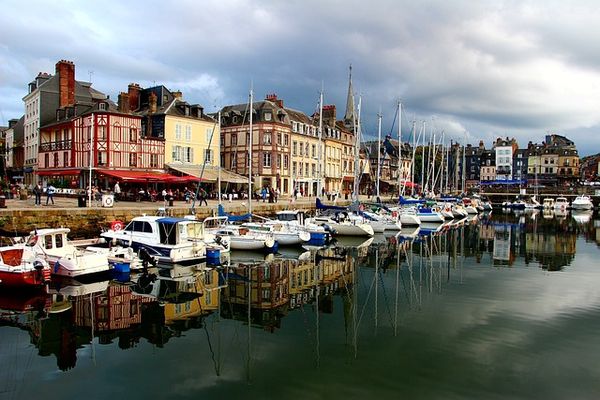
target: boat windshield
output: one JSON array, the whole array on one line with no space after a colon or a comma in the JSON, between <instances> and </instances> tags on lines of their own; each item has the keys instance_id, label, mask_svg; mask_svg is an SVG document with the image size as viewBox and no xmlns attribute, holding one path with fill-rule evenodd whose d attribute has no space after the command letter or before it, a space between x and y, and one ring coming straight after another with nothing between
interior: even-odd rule
<instances>
[{"instance_id":1,"label":"boat windshield","mask_svg":"<svg viewBox=\"0 0 600 400\"><path fill-rule=\"evenodd\" d=\"M295 221L296 219L296 215L292 213L281 213L277 214L277 219L281 221Z\"/></svg>"}]
</instances>

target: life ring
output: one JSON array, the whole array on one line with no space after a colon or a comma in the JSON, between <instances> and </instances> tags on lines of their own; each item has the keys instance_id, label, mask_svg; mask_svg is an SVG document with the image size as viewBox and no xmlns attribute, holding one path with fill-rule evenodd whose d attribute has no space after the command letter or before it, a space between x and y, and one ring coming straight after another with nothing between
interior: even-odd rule
<instances>
[{"instance_id":1,"label":"life ring","mask_svg":"<svg viewBox=\"0 0 600 400\"><path fill-rule=\"evenodd\" d=\"M105 197L103 200L103 206L106 207L112 207L113 203L113 199L110 197Z\"/></svg>"},{"instance_id":2,"label":"life ring","mask_svg":"<svg viewBox=\"0 0 600 400\"><path fill-rule=\"evenodd\" d=\"M123 223L122 221L116 220L117 221L113 221L110 226L111 230L115 231L119 231L123 229L124 228Z\"/></svg>"}]
</instances>

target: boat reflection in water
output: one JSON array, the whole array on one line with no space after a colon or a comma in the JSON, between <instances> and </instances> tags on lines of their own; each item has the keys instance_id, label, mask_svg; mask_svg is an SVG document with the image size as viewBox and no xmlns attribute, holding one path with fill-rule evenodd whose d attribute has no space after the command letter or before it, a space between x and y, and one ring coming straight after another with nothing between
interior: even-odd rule
<instances>
[{"instance_id":1,"label":"boat reflection in water","mask_svg":"<svg viewBox=\"0 0 600 400\"><path fill-rule=\"evenodd\" d=\"M546 281L538 278L547 275L574 280L574 270L582 268L575 257L578 245L597 250L600 241L600 226L589 212L555 216L557 210L500 214L405 229L393 235L376 235L370 238L340 237L329 246L283 249L277 254L232 251L224 265L209 268L206 263L183 266L177 264L150 268L141 273L89 282L66 280L53 283L47 292L0 292L0 329L10 329L29 337L32 347L21 349L20 357L28 357L32 350L42 357L55 357L58 371L91 367L78 359L85 355L95 360L102 346L102 358L93 368L106 374L114 364L132 369L147 362L157 362L163 381L179 385L184 378L164 365L195 363L195 375L185 377L186 383L198 376L228 377L228 384L235 385L237 381L262 382L269 376L284 376L292 365L300 373L316 368L329 379L335 377L327 365L336 365L358 381L361 374L358 361L376 356L384 364L389 354L410 376L412 369L401 360L408 359L418 368L433 368L437 372L444 371L419 358L446 351L465 368L485 380L487 370L468 364L469 347L461 339L445 348L439 344L453 337L455 328L492 347L508 338L493 336L497 329L489 329L477 336L479 315L489 303L496 314L511 303L494 292L494 285L507 285L511 294L522 285L534 285L539 296ZM65 387L79 384L66 374L52 378ZM147 383L157 397L170 397L158 383ZM225 395L230 394L219 379L209 385ZM523 319L532 298L523 298L519 316ZM524 344L509 344L519 348L519 354L536 354ZM491 394L479 387L478 398ZM476 352L472 353L478 367L482 360ZM452 317L446 315L447 307L453 307ZM243 386L258 397L253 386ZM154 351L164 347L165 351L157 356ZM33 395L34 389L25 389L26 395ZM588 240L577 242L578 234ZM200 385L197 394L206 394ZM486 324L495 323L487 315ZM460 356L453 353L460 346ZM119 356L117 350L128 350Z\"/></svg>"}]
</instances>

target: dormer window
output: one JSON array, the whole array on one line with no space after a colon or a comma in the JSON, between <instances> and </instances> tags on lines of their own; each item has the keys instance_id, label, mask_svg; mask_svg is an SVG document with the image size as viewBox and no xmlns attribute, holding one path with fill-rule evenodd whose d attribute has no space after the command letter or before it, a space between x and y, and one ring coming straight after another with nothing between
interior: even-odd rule
<instances>
[{"instance_id":1,"label":"dormer window","mask_svg":"<svg viewBox=\"0 0 600 400\"><path fill-rule=\"evenodd\" d=\"M107 103L103 102L102 102L100 103L99 104L99 110L103 111L107 110Z\"/></svg>"},{"instance_id":2,"label":"dormer window","mask_svg":"<svg viewBox=\"0 0 600 400\"><path fill-rule=\"evenodd\" d=\"M272 119L272 113L270 112L265 112L264 115L264 120L267 121L271 121Z\"/></svg>"}]
</instances>

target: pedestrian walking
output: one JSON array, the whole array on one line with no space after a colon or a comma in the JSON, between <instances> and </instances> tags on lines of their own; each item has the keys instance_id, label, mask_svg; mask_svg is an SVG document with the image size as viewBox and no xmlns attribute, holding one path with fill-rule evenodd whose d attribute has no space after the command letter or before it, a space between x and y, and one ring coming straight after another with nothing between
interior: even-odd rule
<instances>
[{"instance_id":1,"label":"pedestrian walking","mask_svg":"<svg viewBox=\"0 0 600 400\"><path fill-rule=\"evenodd\" d=\"M40 206L41 204L41 196L43 192L42 182L38 182L38 184L33 188L33 192L35 197L35 206Z\"/></svg>"},{"instance_id":2,"label":"pedestrian walking","mask_svg":"<svg viewBox=\"0 0 600 400\"><path fill-rule=\"evenodd\" d=\"M208 195L204 188L200 188L200 194L199 192L200 198L200 207L204 201L206 206L208 206L207 199Z\"/></svg>"},{"instance_id":3,"label":"pedestrian walking","mask_svg":"<svg viewBox=\"0 0 600 400\"><path fill-rule=\"evenodd\" d=\"M47 199L46 200L46 205L50 204L49 203L50 200L54 206L55 203L54 202L54 194L56 190L54 186L53 185L49 185L46 190Z\"/></svg>"},{"instance_id":4,"label":"pedestrian walking","mask_svg":"<svg viewBox=\"0 0 600 400\"><path fill-rule=\"evenodd\" d=\"M266 201L267 191L265 187L263 187L261 191L261 195L262 197L263 203Z\"/></svg>"}]
</instances>

